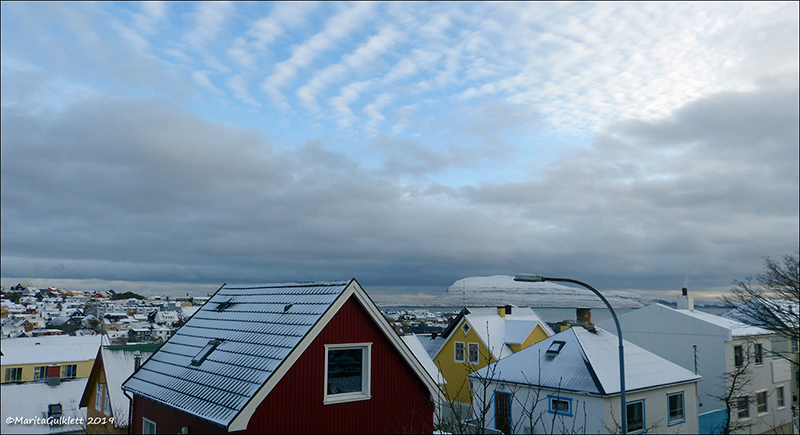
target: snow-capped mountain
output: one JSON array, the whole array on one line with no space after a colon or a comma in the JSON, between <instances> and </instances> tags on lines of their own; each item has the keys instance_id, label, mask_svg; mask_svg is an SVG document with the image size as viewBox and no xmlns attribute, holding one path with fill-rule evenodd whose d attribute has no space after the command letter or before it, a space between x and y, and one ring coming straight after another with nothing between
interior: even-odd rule
<instances>
[{"instance_id":1,"label":"snow-capped mountain","mask_svg":"<svg viewBox=\"0 0 800 435\"><path fill-rule=\"evenodd\" d=\"M501 275L484 277L470 277L459 280L449 287L444 294L427 302L432 306L497 306L511 304L518 306L545 307L561 307L606 308L603 303L592 291L579 287L572 287L550 282L515 282L512 276ZM644 297L633 293L622 291L602 291L603 295L614 308L639 308L660 301L656 299Z\"/></svg>"}]
</instances>

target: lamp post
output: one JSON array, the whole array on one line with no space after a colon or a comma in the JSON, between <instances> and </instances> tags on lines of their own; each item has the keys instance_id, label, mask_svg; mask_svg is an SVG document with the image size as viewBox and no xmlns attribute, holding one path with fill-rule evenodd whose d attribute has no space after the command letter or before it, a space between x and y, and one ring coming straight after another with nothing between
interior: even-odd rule
<instances>
[{"instance_id":1,"label":"lamp post","mask_svg":"<svg viewBox=\"0 0 800 435\"><path fill-rule=\"evenodd\" d=\"M614 320L618 334L620 385L621 419L621 429L623 434L627 434L627 412L624 364L623 338L621 328L615 311L603 295L597 290L587 284L577 280L566 278L553 278L540 275L522 274L515 276L514 281L523 282L543 282L548 281L573 283L589 289L599 297L610 311Z\"/></svg>"}]
</instances>

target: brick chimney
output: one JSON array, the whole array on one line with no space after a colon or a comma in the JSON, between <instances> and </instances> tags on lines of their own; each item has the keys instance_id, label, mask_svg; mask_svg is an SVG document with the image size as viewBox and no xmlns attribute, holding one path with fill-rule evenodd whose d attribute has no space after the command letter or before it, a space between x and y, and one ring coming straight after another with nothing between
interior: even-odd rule
<instances>
[{"instance_id":1,"label":"brick chimney","mask_svg":"<svg viewBox=\"0 0 800 435\"><path fill-rule=\"evenodd\" d=\"M693 297L688 295L688 290L685 286L682 289L682 294L678 297L677 302L677 309L684 309L692 311L694 310Z\"/></svg>"},{"instance_id":2,"label":"brick chimney","mask_svg":"<svg viewBox=\"0 0 800 435\"><path fill-rule=\"evenodd\" d=\"M591 308L576 308L576 323L584 326L587 330L594 331L595 329L594 325L591 319Z\"/></svg>"}]
</instances>

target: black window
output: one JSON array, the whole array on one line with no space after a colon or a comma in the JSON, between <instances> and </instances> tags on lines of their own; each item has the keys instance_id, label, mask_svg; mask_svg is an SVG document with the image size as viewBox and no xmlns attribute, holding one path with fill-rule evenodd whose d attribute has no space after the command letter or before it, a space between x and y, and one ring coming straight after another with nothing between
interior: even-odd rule
<instances>
[{"instance_id":1,"label":"black window","mask_svg":"<svg viewBox=\"0 0 800 435\"><path fill-rule=\"evenodd\" d=\"M628 432L634 432L639 431L644 429L644 401L636 401L638 402L627 403L627 428Z\"/></svg>"},{"instance_id":2,"label":"black window","mask_svg":"<svg viewBox=\"0 0 800 435\"><path fill-rule=\"evenodd\" d=\"M743 364L743 351L742 346L738 345L740 346L734 346L734 358L735 366L740 368Z\"/></svg>"},{"instance_id":3,"label":"black window","mask_svg":"<svg viewBox=\"0 0 800 435\"><path fill-rule=\"evenodd\" d=\"M673 423L685 420L684 409L684 397L682 392L680 393L672 394L668 395L669 417L669 422Z\"/></svg>"},{"instance_id":4,"label":"black window","mask_svg":"<svg viewBox=\"0 0 800 435\"><path fill-rule=\"evenodd\" d=\"M762 364L763 362L763 352L762 345L760 344L755 344L754 347L754 355L755 363L758 364Z\"/></svg>"}]
</instances>

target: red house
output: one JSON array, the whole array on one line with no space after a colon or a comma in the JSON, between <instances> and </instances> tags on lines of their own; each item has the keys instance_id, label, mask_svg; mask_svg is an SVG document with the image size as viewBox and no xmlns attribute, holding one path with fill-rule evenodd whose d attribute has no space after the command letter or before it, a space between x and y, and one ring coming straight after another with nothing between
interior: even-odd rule
<instances>
[{"instance_id":1,"label":"red house","mask_svg":"<svg viewBox=\"0 0 800 435\"><path fill-rule=\"evenodd\" d=\"M133 396L132 433L375 433L398 432L428 433L432 432L435 405L441 398L441 390L390 325L354 278L350 281L280 284L252 287L223 287L123 384L123 390Z\"/></svg>"}]
</instances>

